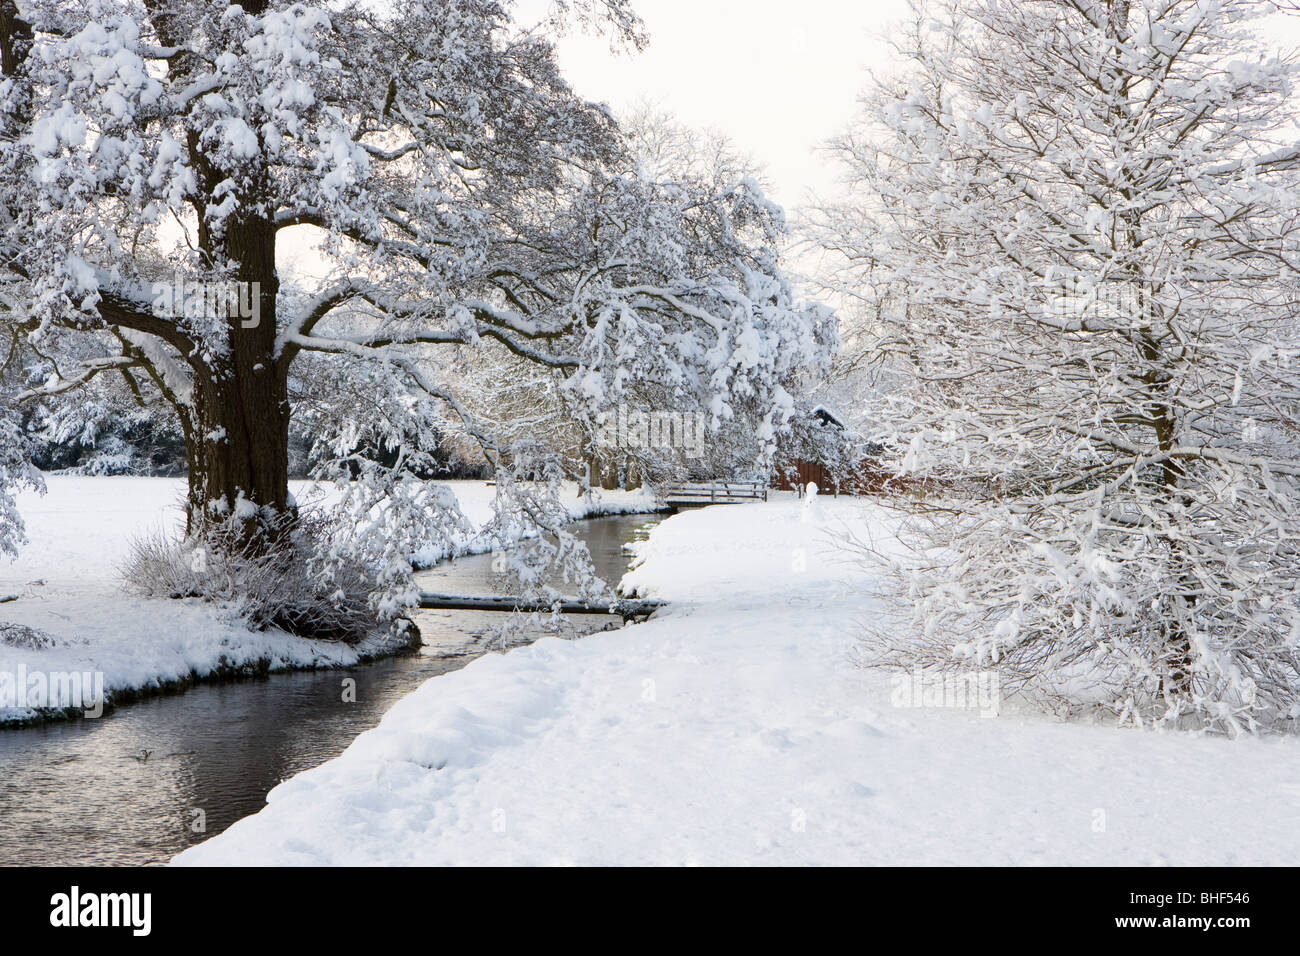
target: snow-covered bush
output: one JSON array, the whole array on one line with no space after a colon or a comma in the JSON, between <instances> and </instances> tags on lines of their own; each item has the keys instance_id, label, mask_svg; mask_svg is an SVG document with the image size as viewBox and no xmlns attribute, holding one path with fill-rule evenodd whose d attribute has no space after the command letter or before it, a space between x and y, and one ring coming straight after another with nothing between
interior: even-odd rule
<instances>
[{"instance_id":1,"label":"snow-covered bush","mask_svg":"<svg viewBox=\"0 0 1300 956\"><path fill-rule=\"evenodd\" d=\"M409 619L380 611L366 598L375 588L376 569L352 560L336 561L327 568L320 555L331 553L332 528L328 517L317 509L302 509L295 520L283 519L273 535L271 547L247 541L237 516L211 526L203 537L180 540L161 531L135 538L121 572L129 590L145 597L173 599L199 598L221 605L255 631L275 627L300 636L353 643L378 632L410 636L416 633Z\"/></svg>"},{"instance_id":2,"label":"snow-covered bush","mask_svg":"<svg viewBox=\"0 0 1300 956\"><path fill-rule=\"evenodd\" d=\"M57 643L54 637L39 629L27 625L4 622L0 624L0 643L12 647L33 650L42 650L52 647Z\"/></svg>"},{"instance_id":3,"label":"snow-covered bush","mask_svg":"<svg viewBox=\"0 0 1300 956\"><path fill-rule=\"evenodd\" d=\"M950 668L997 668L1004 686L1078 705L1104 707L1125 722L1239 731L1293 723L1300 714L1300 332L1296 324L1299 150L1286 143L1295 66L1268 54L1248 32L1255 2L973 2L919 9L905 45L912 72L877 84L863 123L838 144L857 191L852 202L824 211L823 241L846 256L837 282L877 304L870 343L884 380L872 412L900 473L936 480L940 492L915 501L917 558L905 571L905 594L920 637L881 633L885 660Z\"/></svg>"},{"instance_id":4,"label":"snow-covered bush","mask_svg":"<svg viewBox=\"0 0 1300 956\"><path fill-rule=\"evenodd\" d=\"M32 440L33 463L44 470L87 475L136 475L169 476L181 474L185 466L185 438L168 418L153 411L105 403L86 402L79 405L61 403L47 415L33 416L27 424Z\"/></svg>"}]
</instances>

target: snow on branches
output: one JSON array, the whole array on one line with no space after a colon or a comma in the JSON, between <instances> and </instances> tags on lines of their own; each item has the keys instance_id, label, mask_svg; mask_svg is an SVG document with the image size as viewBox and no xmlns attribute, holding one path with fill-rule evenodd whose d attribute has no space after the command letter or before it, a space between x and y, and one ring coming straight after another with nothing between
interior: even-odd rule
<instances>
[{"instance_id":1,"label":"snow on branches","mask_svg":"<svg viewBox=\"0 0 1300 956\"><path fill-rule=\"evenodd\" d=\"M523 440L511 447L536 449L538 469L516 460L459 394L465 379L445 372L510 355L556 386L548 393L583 434L595 433L601 416L637 389L677 409L706 411L714 433L730 428L750 435L754 461L765 461L788 422L798 381L825 365L834 344L834 319L824 307L802 301L776 265L782 217L753 180L643 176L610 112L577 96L560 76L551 43L542 33L515 29L508 5L492 0L411 0L384 11L362 3L196 0L30 0L31 51L7 92L22 99L0 144L0 161L18 225L3 253L23 291L23 332L47 351L78 341L76 375L50 384L51 390L127 366L136 367L179 416L190 458L189 528L195 534L249 502L248 534L281 526L287 509L287 437L294 396L307 394L322 473L376 484L368 506L392 510L391 523L434 533L455 524L428 519L435 500L405 489L400 471L431 461L438 440L455 428L495 465L544 474L557 449ZM562 3L560 13L597 19L635 47L641 25L622 0ZM398 593L390 546L403 538L386 533L342 538L389 542L375 560L385 594ZM393 468L356 460L361 440L400 450ZM213 308L217 288L230 290L240 309ZM107 355L84 355L87 337L110 344ZM289 264L304 257L313 265L299 274Z\"/></svg>"}]
</instances>

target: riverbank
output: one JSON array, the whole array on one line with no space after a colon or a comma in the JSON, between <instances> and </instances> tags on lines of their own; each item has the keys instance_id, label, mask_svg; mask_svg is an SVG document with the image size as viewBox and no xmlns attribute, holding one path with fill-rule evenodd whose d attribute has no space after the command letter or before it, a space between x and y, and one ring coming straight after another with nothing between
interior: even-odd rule
<instances>
[{"instance_id":1,"label":"riverbank","mask_svg":"<svg viewBox=\"0 0 1300 956\"><path fill-rule=\"evenodd\" d=\"M510 864L900 864L1287 865L1300 853L1294 803L1300 791L1300 743L1293 739L1223 740L1063 723L1006 705L996 718L970 707L916 706L889 676L852 663L859 623L874 612L868 571L846 564L828 534L848 526L888 550L895 546L886 516L859 499L817 499L812 506L778 497L768 503L711 508L674 515L656 528L623 586L672 603L649 622L573 641L549 640L474 661L462 670L428 680L337 758L287 781L269 793L267 808L175 858L179 865Z\"/></svg>"},{"instance_id":2,"label":"riverbank","mask_svg":"<svg viewBox=\"0 0 1300 956\"><path fill-rule=\"evenodd\" d=\"M400 640L376 638L355 646L299 638L278 630L251 632L224 610L197 600L151 600L132 597L122 590L120 568L133 538L160 531L179 532L183 518L178 504L184 493L183 479L49 476L46 496L25 493L18 498L30 541L15 562L0 568L0 597L13 599L0 604L0 673L34 691L46 684L44 701L59 703L52 686L78 684L76 694L62 696L88 704L97 683L110 706L144 696L177 690L194 683L285 670L346 667L392 653L407 646ZM601 492L599 498L579 499L575 491L567 497L574 519L594 514L650 511L655 504L647 493ZM491 517L494 490L484 482L448 481L469 521L478 528ZM0 727L81 715L82 706L0 707ZM421 563L485 550L489 545L468 533L452 546L418 555ZM304 501L311 495L307 483L294 483L294 494Z\"/></svg>"}]
</instances>

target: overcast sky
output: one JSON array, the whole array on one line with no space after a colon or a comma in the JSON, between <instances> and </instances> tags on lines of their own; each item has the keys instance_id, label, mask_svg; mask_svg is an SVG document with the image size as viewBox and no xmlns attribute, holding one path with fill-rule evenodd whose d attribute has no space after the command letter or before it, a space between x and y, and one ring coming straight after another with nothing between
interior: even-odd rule
<instances>
[{"instance_id":1,"label":"overcast sky","mask_svg":"<svg viewBox=\"0 0 1300 956\"><path fill-rule=\"evenodd\" d=\"M855 111L856 99L864 85L864 69L889 56L883 32L907 10L904 0L636 0L634 6L648 27L651 43L641 54L611 54L608 39L574 32L559 43L562 68L575 89L618 110L648 98L692 127L718 128L764 165L776 199L789 207L799 203L808 189L823 191L834 181L834 173L810 154L818 145L842 130ZM541 0L525 0L520 9L522 22L530 5Z\"/></svg>"},{"instance_id":2,"label":"overcast sky","mask_svg":"<svg viewBox=\"0 0 1300 956\"><path fill-rule=\"evenodd\" d=\"M790 208L802 203L810 191L824 193L834 187L835 170L814 154L818 146L847 126L865 84L865 68L885 66L892 54L885 34L906 15L906 0L633 0L650 33L650 48L639 54L611 54L608 39L575 33L559 43L562 70L577 90L620 111L647 97L692 126L720 129L765 167L775 199ZM1268 34L1289 45L1300 45L1300 17L1282 15ZM534 22L546 7L546 0L519 0L519 22Z\"/></svg>"}]
</instances>

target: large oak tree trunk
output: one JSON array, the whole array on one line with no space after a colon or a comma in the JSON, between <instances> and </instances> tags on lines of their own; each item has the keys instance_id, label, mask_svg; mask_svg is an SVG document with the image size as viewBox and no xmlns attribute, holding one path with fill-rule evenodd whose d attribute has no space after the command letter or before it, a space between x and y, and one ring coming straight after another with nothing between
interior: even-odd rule
<instances>
[{"instance_id":1,"label":"large oak tree trunk","mask_svg":"<svg viewBox=\"0 0 1300 956\"><path fill-rule=\"evenodd\" d=\"M21 18L14 0L0 0L0 74L7 76L15 76L28 54L32 37L30 26Z\"/></svg>"},{"instance_id":2,"label":"large oak tree trunk","mask_svg":"<svg viewBox=\"0 0 1300 956\"><path fill-rule=\"evenodd\" d=\"M193 419L188 435L189 485L188 530L192 535L233 512L244 516L244 534L249 537L264 534L269 527L282 528L289 509L288 476L288 438L290 411L285 373L275 356L277 279L274 260L274 230L267 220L256 217L229 223L224 238L224 252L239 265L235 280L248 284L258 305L254 317L231 316L227 326L228 354L208 362L196 362Z\"/></svg>"}]
</instances>

